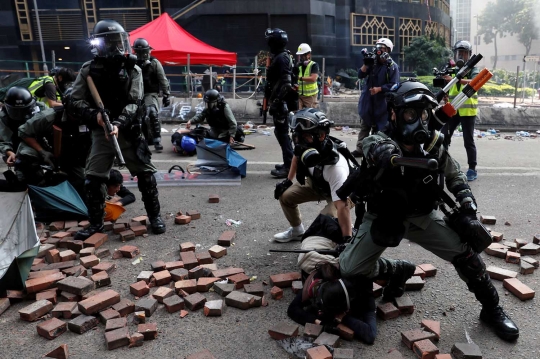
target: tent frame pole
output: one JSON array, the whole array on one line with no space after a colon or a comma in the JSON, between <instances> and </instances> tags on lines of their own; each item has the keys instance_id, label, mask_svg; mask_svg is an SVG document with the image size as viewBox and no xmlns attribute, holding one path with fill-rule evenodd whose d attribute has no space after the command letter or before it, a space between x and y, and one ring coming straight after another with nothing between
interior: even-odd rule
<instances>
[{"instance_id":1,"label":"tent frame pole","mask_svg":"<svg viewBox=\"0 0 540 359\"><path fill-rule=\"evenodd\" d=\"M188 96L191 101L192 95L192 80L190 68L190 54L187 54L187 72L186 83L188 86Z\"/></svg>"},{"instance_id":2,"label":"tent frame pole","mask_svg":"<svg viewBox=\"0 0 540 359\"><path fill-rule=\"evenodd\" d=\"M322 72L321 85L322 83L321 103L325 102L324 101L324 96L325 82L325 58L323 58L322 61Z\"/></svg>"},{"instance_id":3,"label":"tent frame pole","mask_svg":"<svg viewBox=\"0 0 540 359\"><path fill-rule=\"evenodd\" d=\"M232 86L233 92L233 99L237 98L236 97L236 63L233 67L233 82Z\"/></svg>"},{"instance_id":4,"label":"tent frame pole","mask_svg":"<svg viewBox=\"0 0 540 359\"><path fill-rule=\"evenodd\" d=\"M210 74L209 72L210 78L210 89L213 89L213 70L211 65L209 68Z\"/></svg>"},{"instance_id":5,"label":"tent frame pole","mask_svg":"<svg viewBox=\"0 0 540 359\"><path fill-rule=\"evenodd\" d=\"M258 65L258 57L256 54L254 61L254 71L253 69L254 76L254 80L253 78L254 84L254 98L257 99L257 83Z\"/></svg>"}]
</instances>

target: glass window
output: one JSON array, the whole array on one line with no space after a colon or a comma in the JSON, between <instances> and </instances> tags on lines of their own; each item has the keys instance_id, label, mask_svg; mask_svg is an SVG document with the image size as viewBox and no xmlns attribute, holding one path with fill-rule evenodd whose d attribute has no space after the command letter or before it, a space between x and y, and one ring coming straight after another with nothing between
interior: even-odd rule
<instances>
[{"instance_id":1,"label":"glass window","mask_svg":"<svg viewBox=\"0 0 540 359\"><path fill-rule=\"evenodd\" d=\"M37 5L40 10L46 10L67 9L80 9L80 0L40 0ZM33 9L33 1L28 1L28 5Z\"/></svg>"},{"instance_id":2,"label":"glass window","mask_svg":"<svg viewBox=\"0 0 540 359\"><path fill-rule=\"evenodd\" d=\"M95 3L98 9L101 8L121 8L142 7L146 7L146 0L116 0L113 2L109 0L96 0Z\"/></svg>"}]
</instances>

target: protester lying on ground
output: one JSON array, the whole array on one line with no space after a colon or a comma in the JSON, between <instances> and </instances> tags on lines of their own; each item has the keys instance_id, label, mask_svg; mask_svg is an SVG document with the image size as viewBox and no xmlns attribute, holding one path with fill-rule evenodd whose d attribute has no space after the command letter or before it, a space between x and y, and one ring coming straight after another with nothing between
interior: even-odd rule
<instances>
[{"instance_id":1,"label":"protester lying on ground","mask_svg":"<svg viewBox=\"0 0 540 359\"><path fill-rule=\"evenodd\" d=\"M123 176L118 170L112 169L109 174L109 178L106 183L107 187L107 195L106 200L107 202L121 204L123 207L136 201L136 196L123 185Z\"/></svg>"},{"instance_id":2,"label":"protester lying on ground","mask_svg":"<svg viewBox=\"0 0 540 359\"><path fill-rule=\"evenodd\" d=\"M179 155L184 156L192 156L196 154L196 146L204 136L199 136L194 132L196 131L200 133L203 128L201 126L201 130L198 128L192 130L184 129L178 129L171 137L171 141L173 145L173 151Z\"/></svg>"}]
</instances>

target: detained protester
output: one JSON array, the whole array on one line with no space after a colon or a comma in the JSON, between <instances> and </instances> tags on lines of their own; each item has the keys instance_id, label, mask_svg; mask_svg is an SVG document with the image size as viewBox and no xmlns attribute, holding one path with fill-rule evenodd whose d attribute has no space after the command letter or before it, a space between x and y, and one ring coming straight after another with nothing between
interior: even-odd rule
<instances>
[{"instance_id":1,"label":"detained protester","mask_svg":"<svg viewBox=\"0 0 540 359\"><path fill-rule=\"evenodd\" d=\"M121 205L126 206L136 201L135 195L127 188L123 184L123 176L119 171L115 169L111 169L108 179L106 183L107 187L107 192L106 201L112 203L116 203Z\"/></svg>"},{"instance_id":2,"label":"detained protester","mask_svg":"<svg viewBox=\"0 0 540 359\"><path fill-rule=\"evenodd\" d=\"M51 70L49 75L38 78L29 85L28 89L33 96L36 97L37 101L42 102L48 107L52 108L62 106L62 101L64 93L69 86L76 78L75 72L71 69L62 67L60 68L56 67Z\"/></svg>"}]
</instances>

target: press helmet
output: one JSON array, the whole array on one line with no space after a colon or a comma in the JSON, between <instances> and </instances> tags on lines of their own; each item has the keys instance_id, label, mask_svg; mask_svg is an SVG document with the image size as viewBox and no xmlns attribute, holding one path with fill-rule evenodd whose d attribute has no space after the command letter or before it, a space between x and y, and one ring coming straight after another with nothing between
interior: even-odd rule
<instances>
[{"instance_id":1,"label":"press helmet","mask_svg":"<svg viewBox=\"0 0 540 359\"><path fill-rule=\"evenodd\" d=\"M9 117L14 120L18 122L24 122L32 117L35 112L36 102L34 98L29 91L29 90L23 87L19 87L15 86L10 88L7 93L4 102L4 106Z\"/></svg>"},{"instance_id":2,"label":"press helmet","mask_svg":"<svg viewBox=\"0 0 540 359\"><path fill-rule=\"evenodd\" d=\"M144 61L149 60L150 56L150 52L152 49L149 44L147 40L143 38L139 38L134 41L133 46L132 48L136 55L137 55L137 59L140 61Z\"/></svg>"},{"instance_id":3,"label":"press helmet","mask_svg":"<svg viewBox=\"0 0 540 359\"><path fill-rule=\"evenodd\" d=\"M129 35L119 23L113 20L100 20L94 27L92 36L90 40L94 54L99 57L113 57L119 55L125 55L131 53L131 50L129 42Z\"/></svg>"},{"instance_id":4,"label":"press helmet","mask_svg":"<svg viewBox=\"0 0 540 359\"><path fill-rule=\"evenodd\" d=\"M389 51L387 52L391 53L393 49L393 43L390 39L386 38L381 38L377 40L376 45L384 45Z\"/></svg>"},{"instance_id":5,"label":"press helmet","mask_svg":"<svg viewBox=\"0 0 540 359\"><path fill-rule=\"evenodd\" d=\"M265 32L265 38L272 52L280 51L284 49L288 42L288 36L285 31L278 28L272 29L268 28Z\"/></svg>"},{"instance_id":6,"label":"press helmet","mask_svg":"<svg viewBox=\"0 0 540 359\"><path fill-rule=\"evenodd\" d=\"M303 43L299 45L298 50L296 53L296 55L302 55L308 53L309 53L312 51L310 46L306 43Z\"/></svg>"}]
</instances>

